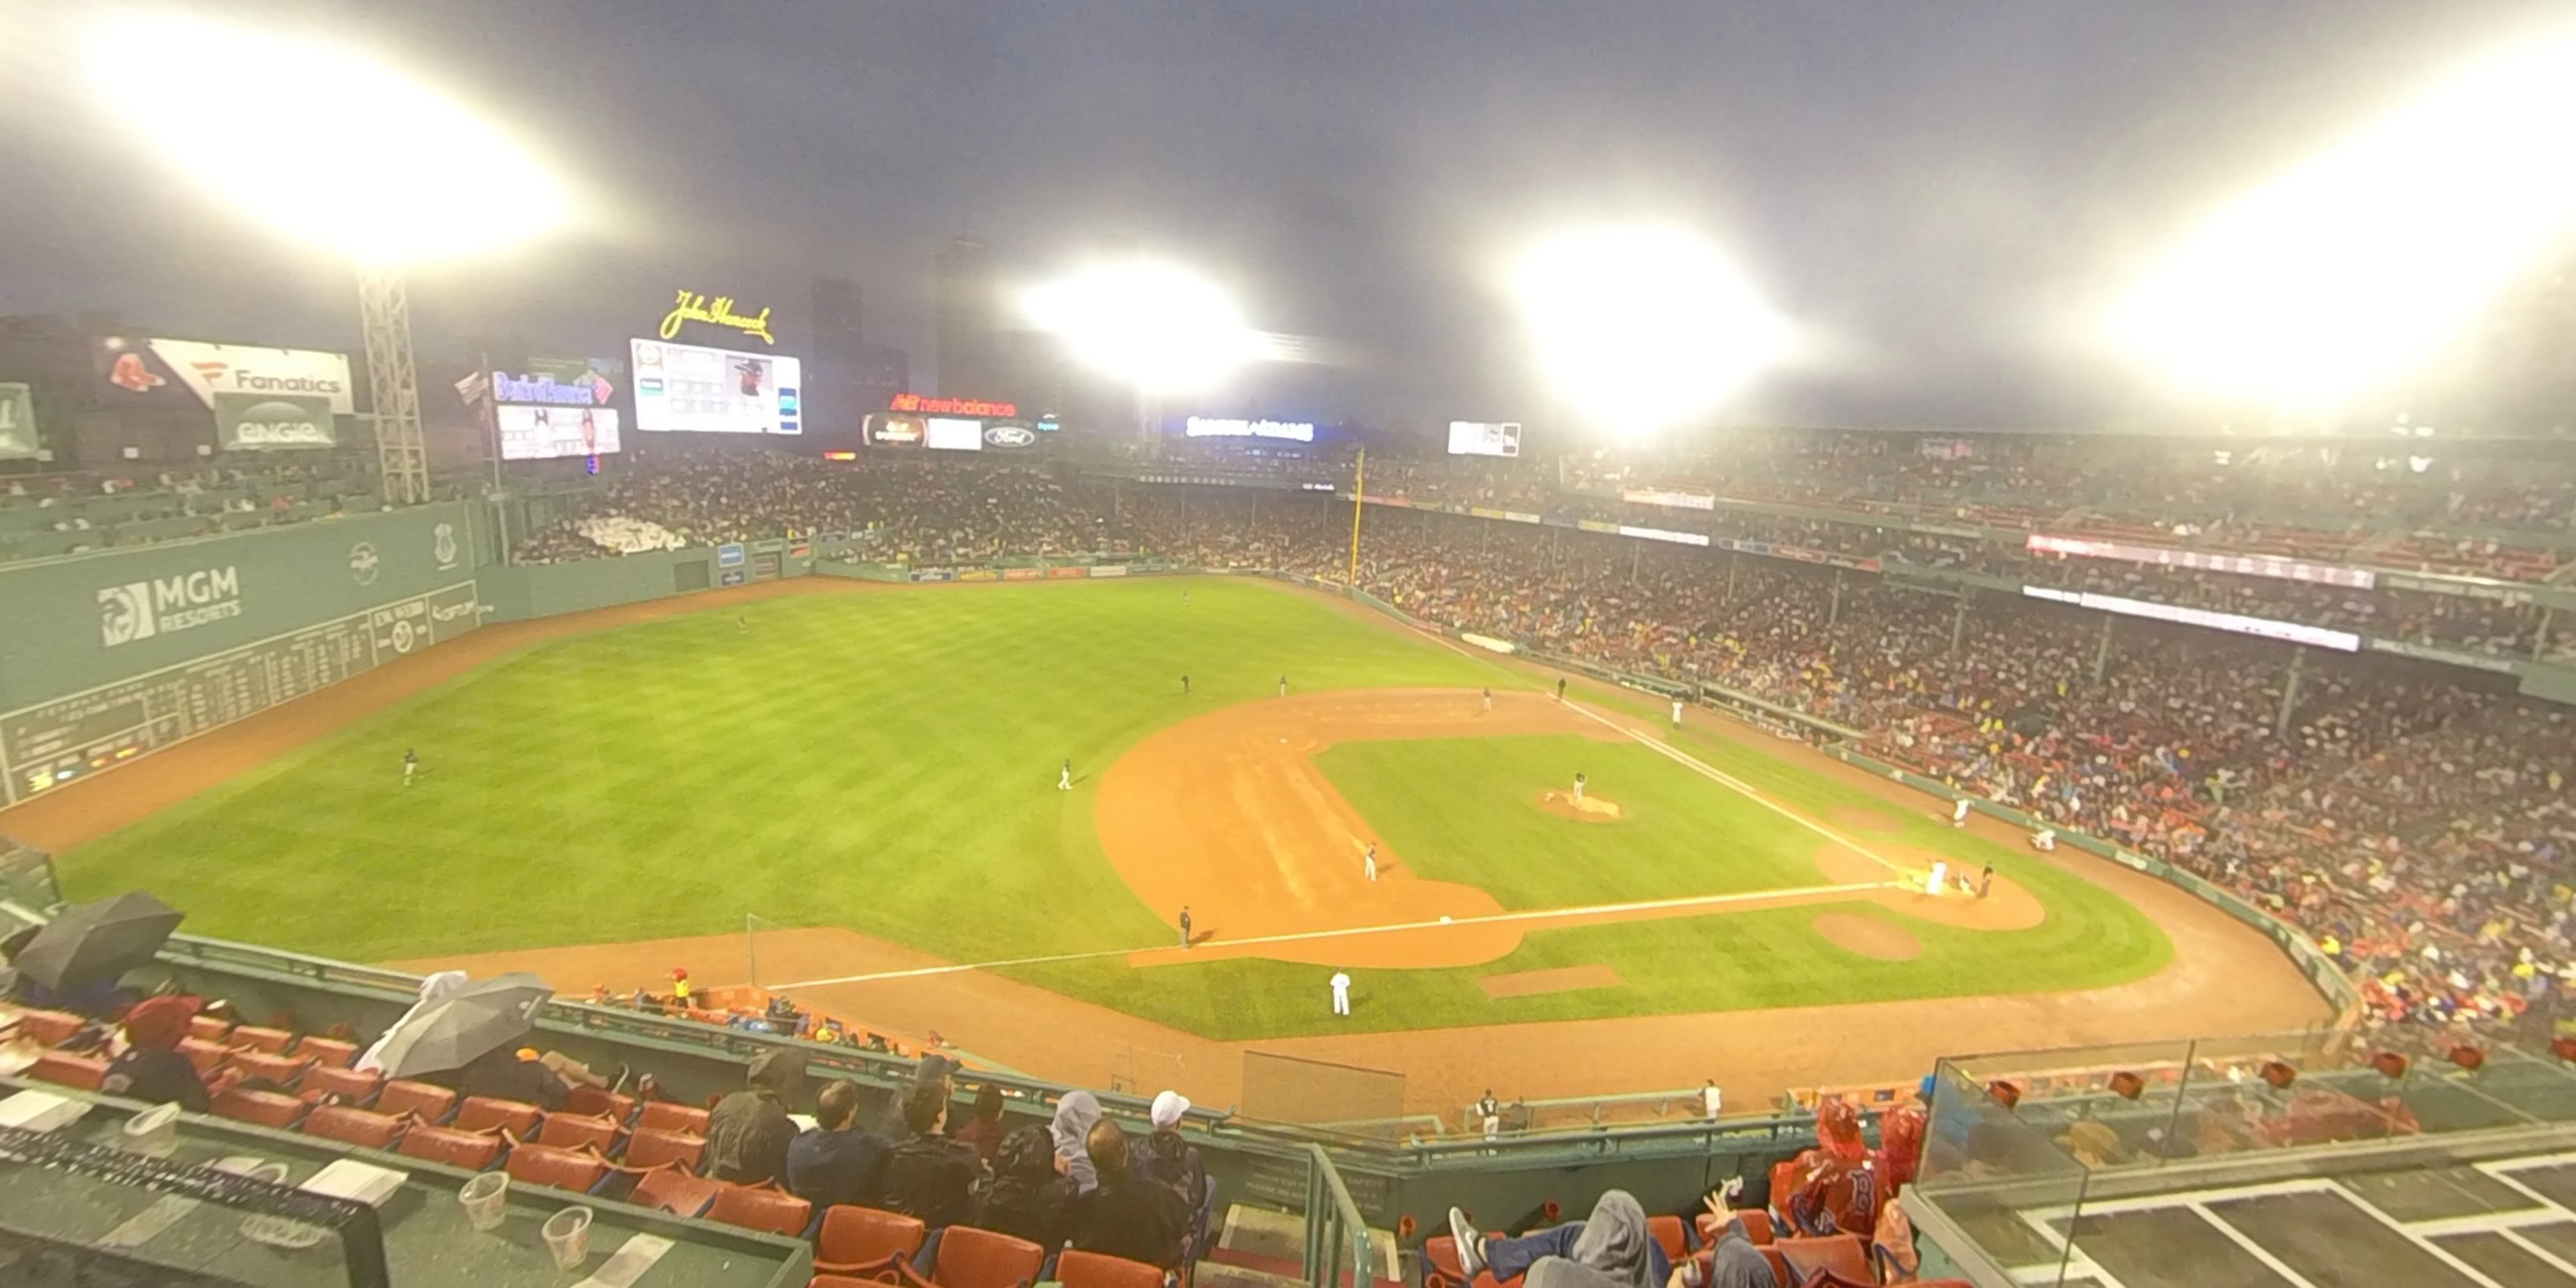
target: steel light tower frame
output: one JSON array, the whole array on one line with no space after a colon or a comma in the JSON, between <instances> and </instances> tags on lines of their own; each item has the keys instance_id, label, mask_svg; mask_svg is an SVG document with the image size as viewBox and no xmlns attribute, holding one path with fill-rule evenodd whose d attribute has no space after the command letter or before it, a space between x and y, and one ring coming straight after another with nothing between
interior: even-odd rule
<instances>
[{"instance_id":1,"label":"steel light tower frame","mask_svg":"<svg viewBox=\"0 0 2576 1288\"><path fill-rule=\"evenodd\" d=\"M400 268L363 264L357 267L361 321L374 415L373 425L386 504L419 504L430 500L431 494L408 309L406 279Z\"/></svg>"}]
</instances>

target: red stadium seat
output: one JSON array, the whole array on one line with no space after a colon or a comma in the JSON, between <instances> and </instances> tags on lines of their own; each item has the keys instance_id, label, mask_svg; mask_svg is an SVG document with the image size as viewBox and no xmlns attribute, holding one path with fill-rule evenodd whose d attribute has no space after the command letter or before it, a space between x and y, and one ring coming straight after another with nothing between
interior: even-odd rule
<instances>
[{"instance_id":1,"label":"red stadium seat","mask_svg":"<svg viewBox=\"0 0 2576 1288\"><path fill-rule=\"evenodd\" d=\"M596 1087L578 1086L570 1090L566 1107L570 1112L588 1116L610 1118L622 1124L633 1116L637 1101L634 1097L623 1094L613 1094Z\"/></svg>"},{"instance_id":2,"label":"red stadium seat","mask_svg":"<svg viewBox=\"0 0 2576 1288\"><path fill-rule=\"evenodd\" d=\"M374 1107L377 1112L392 1114L411 1114L427 1122L434 1123L445 1117L457 1100L457 1092L427 1083L398 1080L384 1084Z\"/></svg>"},{"instance_id":3,"label":"red stadium seat","mask_svg":"<svg viewBox=\"0 0 2576 1288\"><path fill-rule=\"evenodd\" d=\"M1803 1283L1814 1271L1823 1270L1852 1283L1867 1284L1874 1281L1863 1242L1859 1235L1845 1234L1825 1237L1781 1239L1772 1245L1786 1261L1796 1282Z\"/></svg>"},{"instance_id":4,"label":"red stadium seat","mask_svg":"<svg viewBox=\"0 0 2576 1288\"><path fill-rule=\"evenodd\" d=\"M293 1087L305 1072L308 1062L300 1056L271 1055L249 1050L235 1050L225 1062L249 1077L266 1081L282 1087Z\"/></svg>"},{"instance_id":5,"label":"red stadium seat","mask_svg":"<svg viewBox=\"0 0 2576 1288\"><path fill-rule=\"evenodd\" d=\"M1648 1218L1648 1234L1665 1253L1668 1264L1677 1264L1687 1258L1689 1249L1685 1225L1680 1217L1671 1215L1659 1215Z\"/></svg>"},{"instance_id":6,"label":"red stadium seat","mask_svg":"<svg viewBox=\"0 0 2576 1288\"><path fill-rule=\"evenodd\" d=\"M670 1102L656 1102L646 1103L636 1124L640 1128L679 1132L702 1137L706 1134L709 1118L708 1111L702 1108Z\"/></svg>"},{"instance_id":7,"label":"red stadium seat","mask_svg":"<svg viewBox=\"0 0 2576 1288\"><path fill-rule=\"evenodd\" d=\"M924 1222L916 1218L866 1207L839 1204L825 1209L813 1265L819 1271L871 1277L881 1271L892 1271L894 1261L909 1261L927 1238Z\"/></svg>"},{"instance_id":8,"label":"red stadium seat","mask_svg":"<svg viewBox=\"0 0 2576 1288\"><path fill-rule=\"evenodd\" d=\"M1425 1246L1424 1288L1497 1288L1497 1282L1489 1272L1480 1272L1471 1283L1464 1274L1462 1265L1458 1257L1454 1237L1444 1234L1428 1240ZM1487 1231L1488 1237L1496 1237L1495 1232Z\"/></svg>"},{"instance_id":9,"label":"red stadium seat","mask_svg":"<svg viewBox=\"0 0 2576 1288\"><path fill-rule=\"evenodd\" d=\"M534 1144L523 1144L512 1150L505 1166L514 1182L586 1193L605 1176L610 1167L605 1160L585 1152Z\"/></svg>"},{"instance_id":10,"label":"red stadium seat","mask_svg":"<svg viewBox=\"0 0 2576 1288\"><path fill-rule=\"evenodd\" d=\"M336 1039L308 1035L297 1044L295 1051L298 1056L310 1058L322 1066L337 1068L347 1068L360 1050L356 1044Z\"/></svg>"},{"instance_id":11,"label":"red stadium seat","mask_svg":"<svg viewBox=\"0 0 2576 1288\"><path fill-rule=\"evenodd\" d=\"M726 1188L723 1183L692 1177L674 1167L651 1172L636 1186L627 1201L634 1206L660 1209L684 1217L695 1217L704 1211L719 1191Z\"/></svg>"},{"instance_id":12,"label":"red stadium seat","mask_svg":"<svg viewBox=\"0 0 2576 1288\"><path fill-rule=\"evenodd\" d=\"M1771 1244L1775 1235L1768 1212L1757 1209L1739 1209L1730 1215L1742 1221L1748 1240L1757 1246ZM1723 1228L1724 1222L1712 1214L1702 1213L1696 1217L1695 1224L1702 1245L1714 1243Z\"/></svg>"},{"instance_id":13,"label":"red stadium seat","mask_svg":"<svg viewBox=\"0 0 2576 1288\"><path fill-rule=\"evenodd\" d=\"M46 1051L25 1071L28 1078L86 1090L100 1090L110 1062L104 1059L79 1056L59 1051Z\"/></svg>"},{"instance_id":14,"label":"red stadium seat","mask_svg":"<svg viewBox=\"0 0 2576 1288\"><path fill-rule=\"evenodd\" d=\"M190 1036L199 1040L219 1042L229 1034L233 1026L231 1022L219 1017L201 1014L190 1019Z\"/></svg>"},{"instance_id":15,"label":"red stadium seat","mask_svg":"<svg viewBox=\"0 0 2576 1288\"><path fill-rule=\"evenodd\" d=\"M611 1120L585 1116L568 1112L556 1112L546 1115L534 1140L538 1144L563 1148L587 1148L604 1154L618 1133L617 1125Z\"/></svg>"},{"instance_id":16,"label":"red stadium seat","mask_svg":"<svg viewBox=\"0 0 2576 1288\"><path fill-rule=\"evenodd\" d=\"M812 1218L811 1201L773 1189L745 1186L723 1186L715 1196L713 1205L706 1214L710 1219L748 1228L767 1231L791 1238L800 1237Z\"/></svg>"},{"instance_id":17,"label":"red stadium seat","mask_svg":"<svg viewBox=\"0 0 2576 1288\"><path fill-rule=\"evenodd\" d=\"M1783 1255L1775 1245L1762 1245L1760 1250L1772 1269L1774 1276L1781 1288L1798 1288L1799 1281Z\"/></svg>"},{"instance_id":18,"label":"red stadium seat","mask_svg":"<svg viewBox=\"0 0 2576 1288\"><path fill-rule=\"evenodd\" d=\"M1003 1234L967 1226L949 1226L943 1235L929 1280L940 1288L1014 1288L1034 1280L1045 1260L1045 1251L1036 1243ZM917 1282L919 1277L906 1273L907 1282Z\"/></svg>"},{"instance_id":19,"label":"red stadium seat","mask_svg":"<svg viewBox=\"0 0 2576 1288\"><path fill-rule=\"evenodd\" d=\"M498 1129L508 1131L515 1135L525 1135L536 1127L541 1110L532 1104L489 1097L476 1096L465 1098L450 1126L460 1130L479 1131Z\"/></svg>"},{"instance_id":20,"label":"red stadium seat","mask_svg":"<svg viewBox=\"0 0 2576 1288\"><path fill-rule=\"evenodd\" d=\"M235 1088L213 1098L211 1110L216 1115L261 1126L280 1129L291 1127L307 1108L305 1102L291 1095Z\"/></svg>"},{"instance_id":21,"label":"red stadium seat","mask_svg":"<svg viewBox=\"0 0 2576 1288\"><path fill-rule=\"evenodd\" d=\"M1058 1258L1056 1279L1066 1288L1162 1288L1163 1272L1157 1267L1119 1257L1077 1250L1066 1250Z\"/></svg>"},{"instance_id":22,"label":"red stadium seat","mask_svg":"<svg viewBox=\"0 0 2576 1288\"><path fill-rule=\"evenodd\" d=\"M189 1060L201 1076L211 1072L222 1065L233 1053L232 1049L219 1043L195 1037L181 1040L177 1050Z\"/></svg>"},{"instance_id":23,"label":"red stadium seat","mask_svg":"<svg viewBox=\"0 0 2576 1288\"><path fill-rule=\"evenodd\" d=\"M705 1143L703 1137L639 1128L631 1136L622 1159L623 1166L638 1170L675 1165L694 1172L700 1161Z\"/></svg>"},{"instance_id":24,"label":"red stadium seat","mask_svg":"<svg viewBox=\"0 0 2576 1288\"><path fill-rule=\"evenodd\" d=\"M809 1280L807 1288L881 1288L880 1282L875 1280L830 1273L818 1273Z\"/></svg>"},{"instance_id":25,"label":"red stadium seat","mask_svg":"<svg viewBox=\"0 0 2576 1288\"><path fill-rule=\"evenodd\" d=\"M325 1105L314 1108L302 1125L302 1132L363 1147L389 1151L403 1132L404 1120L396 1117L341 1105Z\"/></svg>"},{"instance_id":26,"label":"red stadium seat","mask_svg":"<svg viewBox=\"0 0 2576 1288\"><path fill-rule=\"evenodd\" d=\"M319 1100L325 1097L336 1097L343 1102L362 1105L378 1094L382 1087L381 1075L373 1071L362 1072L345 1068L318 1064L306 1071L298 1087L299 1095L308 1100Z\"/></svg>"},{"instance_id":27,"label":"red stadium seat","mask_svg":"<svg viewBox=\"0 0 2576 1288\"><path fill-rule=\"evenodd\" d=\"M283 1054L292 1038L291 1033L281 1029L247 1026L239 1026L230 1031L227 1043L237 1049L247 1049L264 1054L275 1055Z\"/></svg>"},{"instance_id":28,"label":"red stadium seat","mask_svg":"<svg viewBox=\"0 0 2576 1288\"><path fill-rule=\"evenodd\" d=\"M397 1151L403 1155L468 1170L479 1171L490 1167L499 1157L503 1146L498 1137L431 1126L415 1125L404 1134Z\"/></svg>"},{"instance_id":29,"label":"red stadium seat","mask_svg":"<svg viewBox=\"0 0 2576 1288\"><path fill-rule=\"evenodd\" d=\"M88 1023L82 1016L65 1012L46 1010L27 1010L17 1015L13 1022L18 1033L48 1047L57 1046L79 1032Z\"/></svg>"}]
</instances>

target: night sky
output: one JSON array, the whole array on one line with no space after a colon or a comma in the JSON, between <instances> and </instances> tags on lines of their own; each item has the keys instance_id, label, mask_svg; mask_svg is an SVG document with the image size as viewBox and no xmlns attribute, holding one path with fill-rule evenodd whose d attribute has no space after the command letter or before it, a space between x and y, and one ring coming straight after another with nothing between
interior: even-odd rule
<instances>
[{"instance_id":1,"label":"night sky","mask_svg":"<svg viewBox=\"0 0 2576 1288\"><path fill-rule=\"evenodd\" d=\"M809 0L409 0L403 3L196 4L197 11L348 34L508 124L593 196L597 223L542 246L414 274L414 313L425 358L514 335L539 352L619 352L683 285L771 305L800 333L809 279L827 273L862 283L870 341L907 348L919 384L930 383L929 254L962 229L989 242L1014 278L1038 278L1113 237L1206 269L1239 289L1259 326L1315 338L1333 363L1271 370L1232 403L1326 418L1543 417L1497 278L1517 240L1582 219L1650 215L1706 229L1812 341L1798 365L1760 381L1727 415L1839 423L2030 426L2116 417L2132 391L2072 339L2087 312L2214 200L2296 159L2461 56L2565 7L2497 0L1640 0L1598 5L1482 0L1186 3ZM4 186L0 188L0 314L106 309L167 335L356 349L349 274L207 205L90 119L64 70L77 3L0 0ZM420 154L389 140L387 159L306 154L291 140L208 139L284 198L305 184L475 185L474 158ZM245 69L245 92L293 92L293 68Z\"/></svg>"}]
</instances>

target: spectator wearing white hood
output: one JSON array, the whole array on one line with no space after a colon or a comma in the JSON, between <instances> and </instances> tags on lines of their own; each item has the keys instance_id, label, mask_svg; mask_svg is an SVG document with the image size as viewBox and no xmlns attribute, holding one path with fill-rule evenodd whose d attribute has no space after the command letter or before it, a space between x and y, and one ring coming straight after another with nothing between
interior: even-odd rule
<instances>
[{"instance_id":1,"label":"spectator wearing white hood","mask_svg":"<svg viewBox=\"0 0 2576 1288\"><path fill-rule=\"evenodd\" d=\"M1154 1181L1172 1189L1192 1213L1193 1252L1205 1232L1212 1207L1212 1192L1201 1153L1181 1136L1178 1127L1191 1108L1191 1101L1175 1091L1165 1089L1156 1096L1149 1111L1154 1132L1131 1145L1130 1172L1139 1178Z\"/></svg>"}]
</instances>

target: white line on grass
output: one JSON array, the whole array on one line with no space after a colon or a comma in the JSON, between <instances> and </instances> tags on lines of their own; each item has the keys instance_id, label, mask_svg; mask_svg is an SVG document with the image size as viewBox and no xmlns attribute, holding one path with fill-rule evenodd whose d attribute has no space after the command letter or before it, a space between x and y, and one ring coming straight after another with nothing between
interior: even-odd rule
<instances>
[{"instance_id":1,"label":"white line on grass","mask_svg":"<svg viewBox=\"0 0 2576 1288\"><path fill-rule=\"evenodd\" d=\"M1445 919L1274 934L1212 941L1212 946L1230 948L1310 941L1386 933L1660 911L1774 899L1801 898L1832 894L1852 894L1887 889L1913 889L1912 882L1875 882L1764 890L1550 909L1492 913ZM947 964L792 982L769 986L773 991L922 977L979 970L1126 956L1173 947L1166 944L1143 948L1085 951L973 963Z\"/></svg>"},{"instance_id":2,"label":"white line on grass","mask_svg":"<svg viewBox=\"0 0 2576 1288\"><path fill-rule=\"evenodd\" d=\"M1886 858L1794 810L1765 798L1756 788L1705 763L1659 739L1651 738L1573 701L1565 704L1580 714L1622 734L1644 746L1675 761L1814 832L1869 859L1902 878L1912 878L1916 869ZM1432 634L1433 640L1457 653L1513 676L1520 674L1487 657L1457 646L1444 636Z\"/></svg>"}]
</instances>

